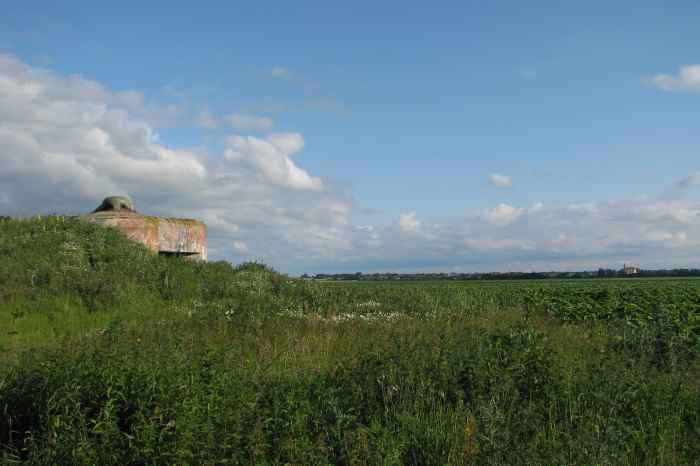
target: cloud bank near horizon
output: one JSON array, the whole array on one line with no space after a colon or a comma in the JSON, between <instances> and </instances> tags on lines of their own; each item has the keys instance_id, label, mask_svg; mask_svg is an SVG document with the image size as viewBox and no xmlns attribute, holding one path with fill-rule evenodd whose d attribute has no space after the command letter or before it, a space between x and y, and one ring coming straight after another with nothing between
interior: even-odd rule
<instances>
[{"instance_id":1,"label":"cloud bank near horizon","mask_svg":"<svg viewBox=\"0 0 700 466\"><path fill-rule=\"evenodd\" d=\"M680 67L677 76L666 74L659 74L651 78L651 83L660 89L667 91L700 91L700 65L688 65Z\"/></svg>"},{"instance_id":2,"label":"cloud bank near horizon","mask_svg":"<svg viewBox=\"0 0 700 466\"><path fill-rule=\"evenodd\" d=\"M454 270L459 271L581 269L635 262L647 266L696 266L700 260L700 204L681 197L661 200L519 205L503 202L486 209L458 214L439 221L406 205L406 213L359 226L352 220L359 207L348 190L298 165L293 158L307 145L303 135L295 132L272 132L273 121L243 114L222 121L203 111L193 125L231 128L220 149L175 149L159 139L157 123L177 113L177 109L148 105L144 96L136 91L115 92L96 82L76 76L65 76L28 65L8 54L0 57L0 214L19 216L52 213L83 213L91 210L107 195L126 194L133 198L141 212L200 218L209 226L212 259L261 260L285 272ZM685 193L700 186L699 172L686 174L675 186ZM497 188L513 188L510 176L493 174L489 181Z\"/></svg>"}]
</instances>

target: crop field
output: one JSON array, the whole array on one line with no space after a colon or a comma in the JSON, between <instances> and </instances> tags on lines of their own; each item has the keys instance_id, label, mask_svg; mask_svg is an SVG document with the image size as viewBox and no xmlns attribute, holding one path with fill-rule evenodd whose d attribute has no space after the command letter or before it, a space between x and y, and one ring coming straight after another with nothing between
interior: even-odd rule
<instances>
[{"instance_id":1,"label":"crop field","mask_svg":"<svg viewBox=\"0 0 700 466\"><path fill-rule=\"evenodd\" d=\"M700 465L700 279L651 279L452 282L325 282L288 278L261 264L195 263L155 256L113 231L59 216L26 220L0 220L0 462L4 464L191 465L248 464L441 465Z\"/></svg>"}]
</instances>

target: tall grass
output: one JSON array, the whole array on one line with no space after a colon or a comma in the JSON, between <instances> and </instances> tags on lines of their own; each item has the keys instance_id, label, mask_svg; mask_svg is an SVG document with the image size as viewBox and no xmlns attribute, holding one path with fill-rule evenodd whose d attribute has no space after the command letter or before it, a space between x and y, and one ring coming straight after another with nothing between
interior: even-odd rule
<instances>
[{"instance_id":1,"label":"tall grass","mask_svg":"<svg viewBox=\"0 0 700 466\"><path fill-rule=\"evenodd\" d=\"M561 284L523 283L326 284L289 279L262 265L194 264L155 256L112 231L63 217L0 221L0 458L4 464L196 464L524 464L673 465L698 464L700 453L700 369L693 341L693 311L637 322L622 314L593 309L600 318L563 318L583 311L559 303L572 290ZM609 303L587 287L572 289L583 297L578 302ZM684 283L676 294L692 297L694 292ZM633 292L626 302L641 302Z\"/></svg>"}]
</instances>

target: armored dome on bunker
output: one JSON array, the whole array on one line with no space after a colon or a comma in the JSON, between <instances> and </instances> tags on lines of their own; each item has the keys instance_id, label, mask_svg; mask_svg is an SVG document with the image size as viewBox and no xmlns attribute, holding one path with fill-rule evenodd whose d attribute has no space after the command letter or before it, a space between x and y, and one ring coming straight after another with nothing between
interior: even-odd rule
<instances>
[{"instance_id":1,"label":"armored dome on bunker","mask_svg":"<svg viewBox=\"0 0 700 466\"><path fill-rule=\"evenodd\" d=\"M134 204L128 197L122 196L112 196L104 199L101 204L92 213L107 211L128 211L135 212Z\"/></svg>"},{"instance_id":2,"label":"armored dome on bunker","mask_svg":"<svg viewBox=\"0 0 700 466\"><path fill-rule=\"evenodd\" d=\"M194 219L168 218L142 215L136 212L133 202L127 197L119 196L112 196L104 199L95 211L85 217L89 222L116 228L132 240L142 243L154 252L163 255L181 256L189 260L207 261L207 236L205 224Z\"/></svg>"}]
</instances>

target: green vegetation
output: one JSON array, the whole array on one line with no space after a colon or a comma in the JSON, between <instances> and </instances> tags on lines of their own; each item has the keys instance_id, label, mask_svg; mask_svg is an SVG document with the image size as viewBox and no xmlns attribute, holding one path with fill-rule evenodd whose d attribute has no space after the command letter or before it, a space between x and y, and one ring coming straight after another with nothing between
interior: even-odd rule
<instances>
[{"instance_id":1,"label":"green vegetation","mask_svg":"<svg viewBox=\"0 0 700 466\"><path fill-rule=\"evenodd\" d=\"M68 218L47 217L29 220L0 220L0 461L4 464L97 464L101 465L204 464L400 464L683 465L700 463L700 280L619 280L496 282L327 283L289 279L260 264L195 263L155 256L113 231Z\"/></svg>"}]
</instances>

